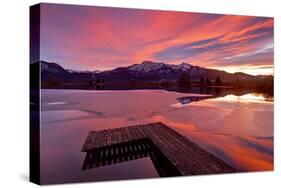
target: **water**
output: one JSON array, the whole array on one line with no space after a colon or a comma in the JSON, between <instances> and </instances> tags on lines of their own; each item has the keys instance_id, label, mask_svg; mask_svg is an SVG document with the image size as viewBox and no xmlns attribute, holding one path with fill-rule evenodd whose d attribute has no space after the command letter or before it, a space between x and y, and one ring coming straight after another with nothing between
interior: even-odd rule
<instances>
[{"instance_id":1,"label":"water","mask_svg":"<svg viewBox=\"0 0 281 188\"><path fill-rule=\"evenodd\" d=\"M41 141L41 177L43 183L48 183L126 179L159 177L150 159L146 158L84 171L81 170L85 154L80 151L89 131L128 126L160 121L197 143L203 148L242 171L258 171L273 170L273 100L266 98L261 94L249 93L239 97L231 94L215 98L210 95L191 94L160 90L138 90L106 91L82 90L42 90Z\"/></svg>"}]
</instances>

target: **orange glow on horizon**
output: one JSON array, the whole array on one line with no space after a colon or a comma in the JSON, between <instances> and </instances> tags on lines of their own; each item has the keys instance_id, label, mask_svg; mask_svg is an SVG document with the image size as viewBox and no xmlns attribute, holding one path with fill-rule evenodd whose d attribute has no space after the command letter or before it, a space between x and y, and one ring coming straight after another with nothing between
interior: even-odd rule
<instances>
[{"instance_id":1,"label":"orange glow on horizon","mask_svg":"<svg viewBox=\"0 0 281 188\"><path fill-rule=\"evenodd\" d=\"M242 65L244 66L212 66L208 68L215 69L216 69L228 72L228 73L232 73L241 72L252 75L274 75L274 68L272 64L272 66L264 67L264 65L256 66Z\"/></svg>"}]
</instances>

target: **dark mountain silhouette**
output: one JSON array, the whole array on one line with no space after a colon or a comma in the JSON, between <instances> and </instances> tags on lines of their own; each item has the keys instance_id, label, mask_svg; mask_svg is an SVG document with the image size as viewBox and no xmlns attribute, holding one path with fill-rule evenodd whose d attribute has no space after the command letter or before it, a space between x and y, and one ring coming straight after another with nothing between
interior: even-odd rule
<instances>
[{"instance_id":1,"label":"dark mountain silhouette","mask_svg":"<svg viewBox=\"0 0 281 188\"><path fill-rule=\"evenodd\" d=\"M189 76L190 81L197 82L208 79L209 81L214 82L218 77L223 82L237 82L242 83L246 81L250 82L264 79L273 76L256 76L250 75L243 73L230 73L223 71L214 69L210 69L192 65L186 63L182 63L177 65L161 63L158 63L150 61L144 61L139 64L135 64L125 67L119 67L111 70L103 71L82 71L66 70L61 66L55 63L50 63L45 61L41 61L41 81L73 81L78 82L89 81L93 81L97 79L102 80L106 82L126 82L130 81L153 82L167 81L168 82L176 82L184 74ZM31 68L38 66L39 62L31 64Z\"/></svg>"},{"instance_id":2,"label":"dark mountain silhouette","mask_svg":"<svg viewBox=\"0 0 281 188\"><path fill-rule=\"evenodd\" d=\"M40 61L41 76L41 80L44 81L88 81L93 80L93 74L90 72L81 72L69 71L65 69L61 66L55 63L51 63L43 61ZM37 65L38 67L39 62L38 62L31 64L31 72L34 67L35 70Z\"/></svg>"}]
</instances>

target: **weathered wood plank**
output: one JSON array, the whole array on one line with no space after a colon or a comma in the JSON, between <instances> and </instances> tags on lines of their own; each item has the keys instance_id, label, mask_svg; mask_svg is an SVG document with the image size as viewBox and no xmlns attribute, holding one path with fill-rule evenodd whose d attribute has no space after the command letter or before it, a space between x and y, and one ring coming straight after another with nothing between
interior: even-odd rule
<instances>
[{"instance_id":1,"label":"weathered wood plank","mask_svg":"<svg viewBox=\"0 0 281 188\"><path fill-rule=\"evenodd\" d=\"M204 150L198 145L188 139L169 127L160 122L149 124L125 127L123 128L110 129L90 132L82 148L82 152L94 151L92 150L106 147L107 149L101 152L100 161L93 165L102 166L115 163L140 158L147 156L148 154L144 152L146 147L149 146L142 143L137 143L134 145L125 145L124 143L146 138L150 139L155 145L180 172L183 175L207 174L236 172L238 171L214 155ZM101 157L106 157L108 156L120 156L116 158L112 157L112 161L106 161ZM92 154L87 156L87 158L92 157L96 155ZM115 146L115 148L110 149L111 144ZM135 155L130 154L135 152Z\"/></svg>"}]
</instances>

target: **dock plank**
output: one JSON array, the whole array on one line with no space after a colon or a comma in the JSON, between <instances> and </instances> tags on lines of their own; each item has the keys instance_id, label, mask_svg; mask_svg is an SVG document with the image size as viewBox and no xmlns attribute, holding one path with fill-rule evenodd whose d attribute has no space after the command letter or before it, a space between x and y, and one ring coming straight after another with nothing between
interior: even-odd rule
<instances>
[{"instance_id":1,"label":"dock plank","mask_svg":"<svg viewBox=\"0 0 281 188\"><path fill-rule=\"evenodd\" d=\"M111 129L90 132L82 148L82 152L101 151L101 156L105 157L109 157L112 162L106 160L101 157L100 161L95 164L91 164L91 166L103 166L109 164L145 157L152 154L148 148L150 146L137 140L145 139L149 139L159 150L171 164L179 171L181 175L194 175L205 174L228 173L238 172L238 170L232 167L214 155L203 149L198 145L161 122L149 124L125 127L121 128ZM102 152L102 148L106 148L106 150ZM108 151L108 155L104 153ZM111 146L114 147L112 151ZM95 156L93 153L91 157ZM89 157L87 154L87 160Z\"/></svg>"}]
</instances>

